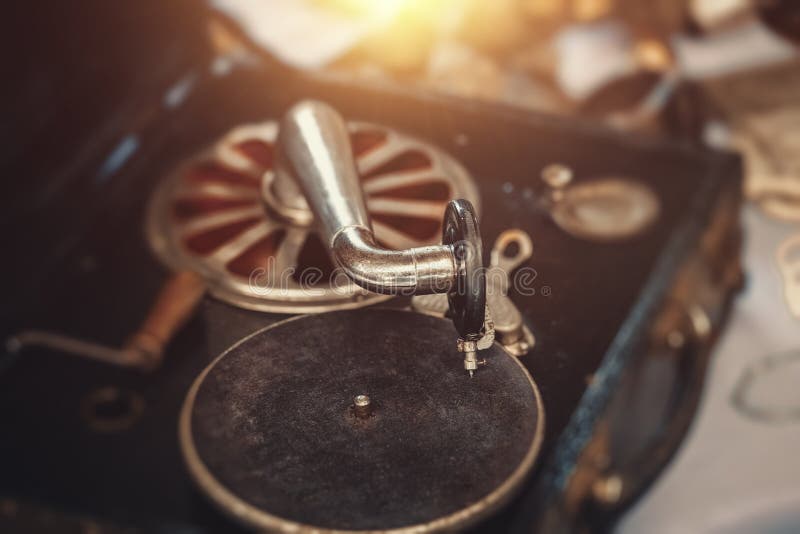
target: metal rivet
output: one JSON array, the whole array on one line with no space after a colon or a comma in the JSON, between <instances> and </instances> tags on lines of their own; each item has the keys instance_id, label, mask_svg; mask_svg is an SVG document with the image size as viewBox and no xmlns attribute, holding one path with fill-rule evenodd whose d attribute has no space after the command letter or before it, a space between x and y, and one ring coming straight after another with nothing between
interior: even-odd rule
<instances>
[{"instance_id":1,"label":"metal rivet","mask_svg":"<svg viewBox=\"0 0 800 534\"><path fill-rule=\"evenodd\" d=\"M617 475L610 475L610 476L596 480L592 486L592 492L596 500L605 504L614 504L618 502L622 495L623 487L623 481L621 477Z\"/></svg>"},{"instance_id":2,"label":"metal rivet","mask_svg":"<svg viewBox=\"0 0 800 534\"><path fill-rule=\"evenodd\" d=\"M666 340L669 347L676 350L684 347L686 343L686 339L684 335L681 331L677 330L671 330L667 335Z\"/></svg>"}]
</instances>

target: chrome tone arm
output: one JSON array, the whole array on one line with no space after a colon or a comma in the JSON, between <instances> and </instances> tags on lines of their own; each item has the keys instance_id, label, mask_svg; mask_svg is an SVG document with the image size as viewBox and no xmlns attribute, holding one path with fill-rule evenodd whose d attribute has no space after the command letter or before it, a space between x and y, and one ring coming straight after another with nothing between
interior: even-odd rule
<instances>
[{"instance_id":1,"label":"chrome tone arm","mask_svg":"<svg viewBox=\"0 0 800 534\"><path fill-rule=\"evenodd\" d=\"M453 245L441 245L421 247L398 251L383 248L376 242L368 215L360 181L354 161L348 133L343 119L333 108L319 101L302 101L291 108L282 119L277 146L276 183L284 183L293 178L298 182L307 202L315 216L320 233L330 249L333 259L356 284L376 293L391 294L419 294L447 292L455 286L458 273Z\"/></svg>"}]
</instances>

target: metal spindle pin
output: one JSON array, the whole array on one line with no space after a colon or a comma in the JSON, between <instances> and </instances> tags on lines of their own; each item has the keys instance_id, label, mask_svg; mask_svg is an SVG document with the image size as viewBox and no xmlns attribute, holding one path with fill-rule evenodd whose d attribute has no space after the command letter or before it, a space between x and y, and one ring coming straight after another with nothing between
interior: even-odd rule
<instances>
[{"instance_id":1,"label":"metal spindle pin","mask_svg":"<svg viewBox=\"0 0 800 534\"><path fill-rule=\"evenodd\" d=\"M354 397L353 401L354 411L356 415L361 418L369 417L372 413L371 399L367 395L359 394Z\"/></svg>"}]
</instances>

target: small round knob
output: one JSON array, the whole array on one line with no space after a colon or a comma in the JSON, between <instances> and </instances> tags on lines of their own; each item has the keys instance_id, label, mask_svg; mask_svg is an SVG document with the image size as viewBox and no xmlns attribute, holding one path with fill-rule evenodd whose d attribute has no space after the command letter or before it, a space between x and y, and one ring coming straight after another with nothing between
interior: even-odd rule
<instances>
[{"instance_id":1,"label":"small round knob","mask_svg":"<svg viewBox=\"0 0 800 534\"><path fill-rule=\"evenodd\" d=\"M542 180L550 187L554 189L560 189L571 183L573 176L573 171L567 166L560 164L549 164L542 170L541 175Z\"/></svg>"}]
</instances>

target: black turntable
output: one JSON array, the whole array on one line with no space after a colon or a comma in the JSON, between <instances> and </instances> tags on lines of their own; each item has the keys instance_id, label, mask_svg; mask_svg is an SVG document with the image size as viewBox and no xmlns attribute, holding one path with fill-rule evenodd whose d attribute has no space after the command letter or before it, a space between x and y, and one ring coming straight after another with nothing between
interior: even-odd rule
<instances>
[{"instance_id":1,"label":"black turntable","mask_svg":"<svg viewBox=\"0 0 800 534\"><path fill-rule=\"evenodd\" d=\"M70 43L76 58L61 70L24 76L12 88L20 124L2 158L6 176L30 176L29 183L6 183L5 238L3 336L7 341L0 374L0 527L4 531L57 531L89 525L102 531L371 530L563 531L607 527L645 489L678 446L694 412L708 355L739 283L739 159L691 145L648 136L627 137L590 124L285 69L260 53L228 22L189 3L111 7L87 1L63 11L23 13L35 36L34 58ZM105 24L76 41L53 29L90 13L102 13ZM147 46L131 51L134 29L148 34ZM84 117L73 109L97 98ZM90 65L79 58L101 47Z\"/></svg>"}]
</instances>

